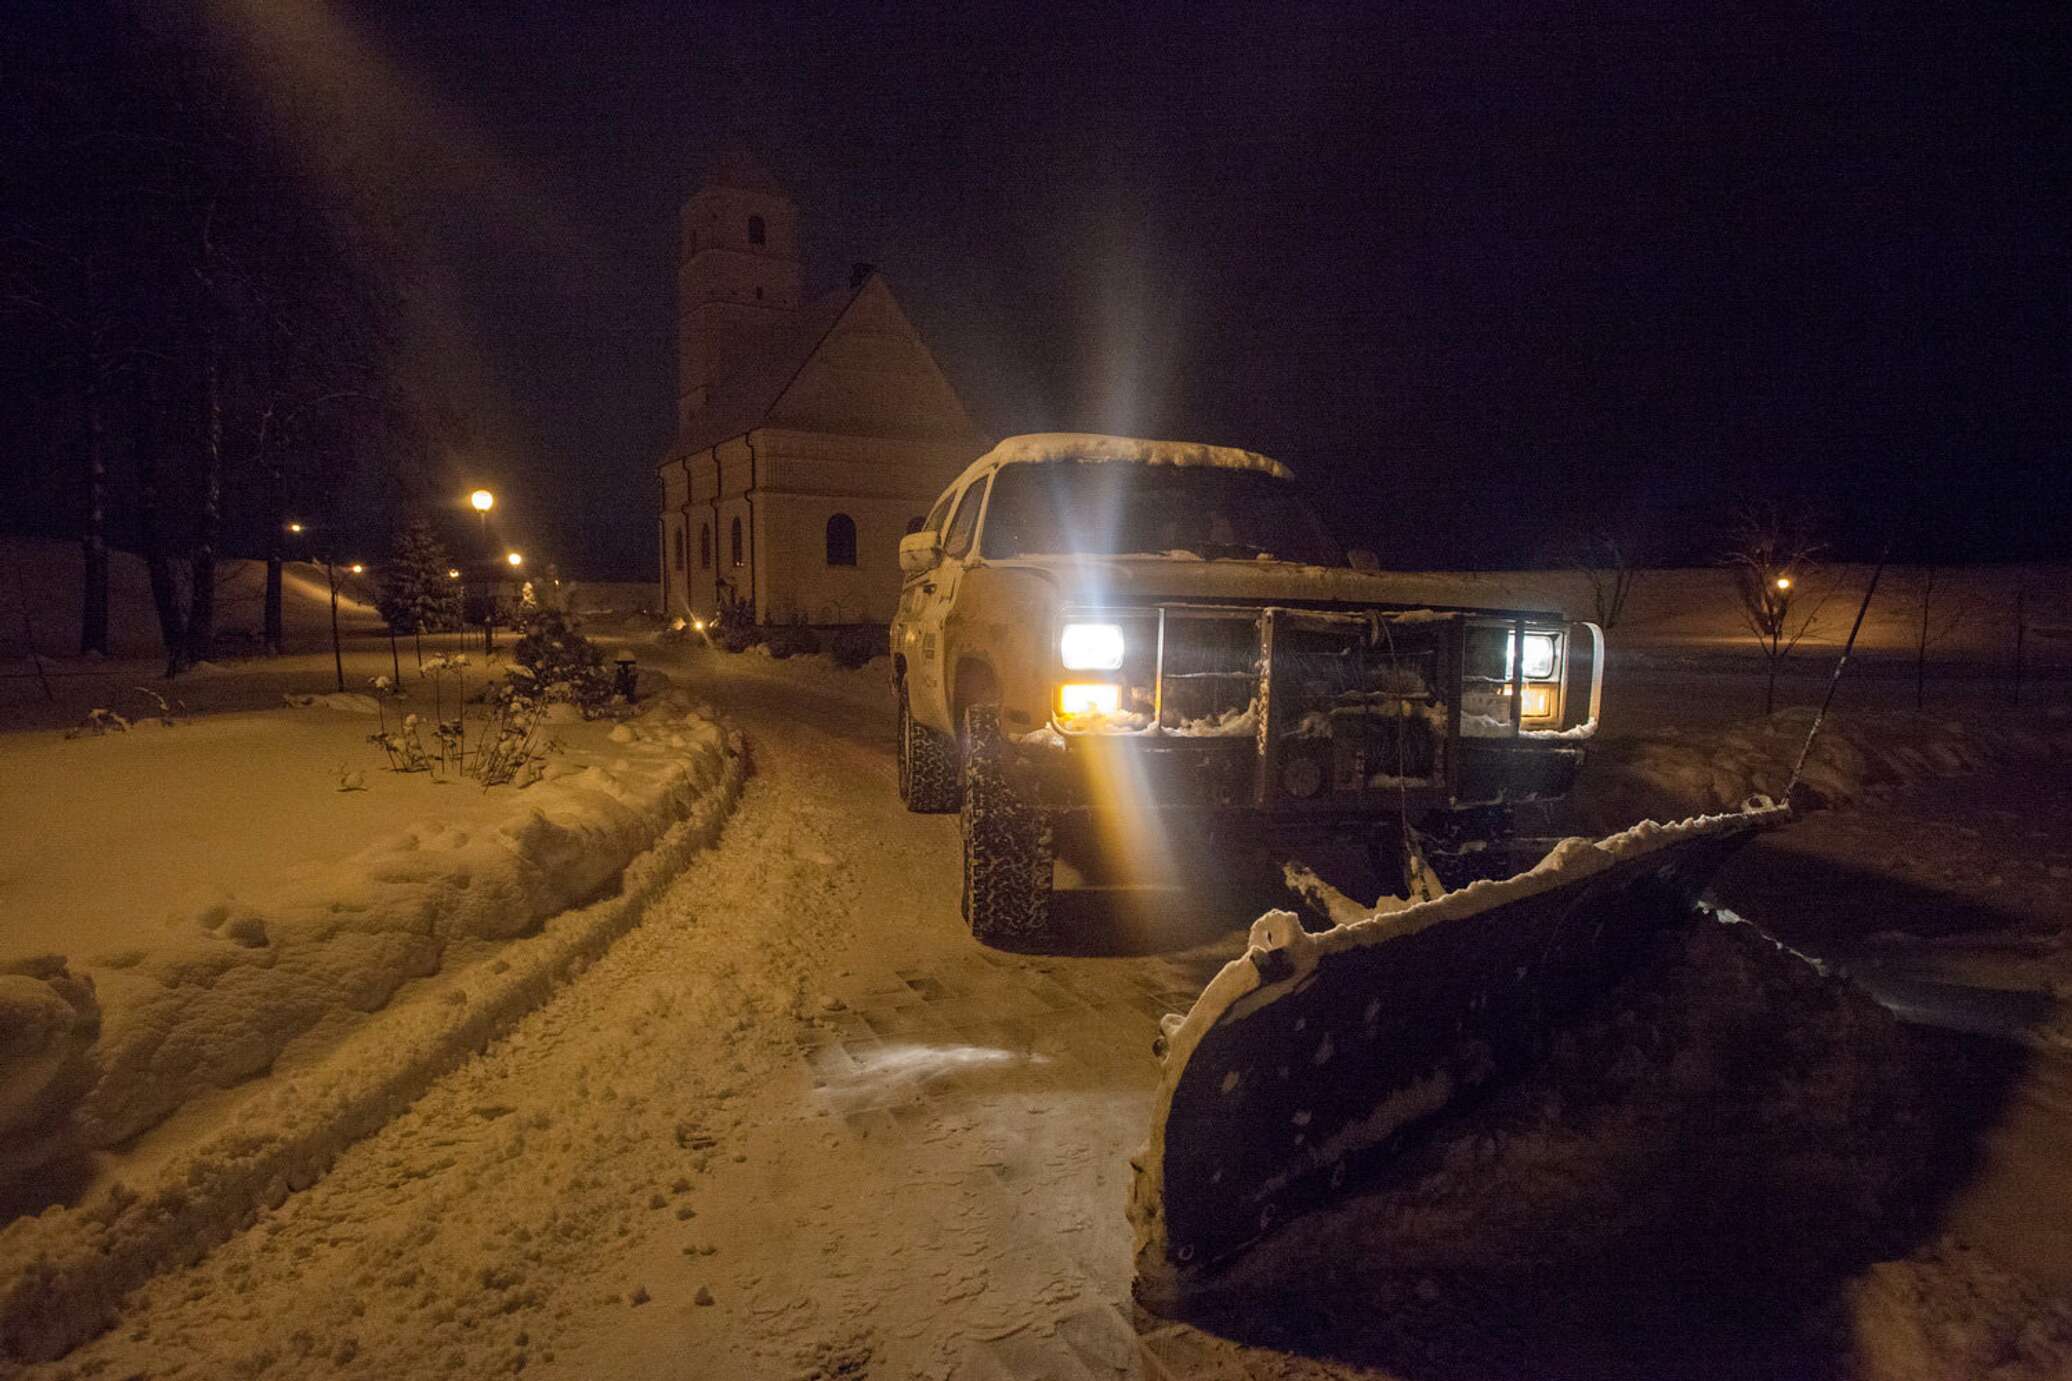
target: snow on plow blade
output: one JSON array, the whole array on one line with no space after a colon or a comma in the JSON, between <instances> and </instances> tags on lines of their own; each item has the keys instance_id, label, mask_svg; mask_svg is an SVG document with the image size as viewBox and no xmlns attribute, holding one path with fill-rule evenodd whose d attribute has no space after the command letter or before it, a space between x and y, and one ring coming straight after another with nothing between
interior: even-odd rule
<instances>
[{"instance_id":1,"label":"snow on plow blade","mask_svg":"<svg viewBox=\"0 0 2072 1381\"><path fill-rule=\"evenodd\" d=\"M1737 813L1640 826L1602 840L1566 839L1532 869L1505 880L1474 883L1443 898L1316 934L1304 933L1289 912L1272 912L1255 923L1247 953L1224 967L1164 1040L1164 1069L1148 1144L1134 1161L1130 1208L1135 1234L1138 1297L1149 1307L1175 1313L1221 1264L1289 1218L1322 1203L1392 1158L1427 1120L1530 1067L1558 1028L1621 976L1647 933L1685 914L1720 863L1760 828L1786 821L1789 810L1766 804Z\"/></svg>"}]
</instances>

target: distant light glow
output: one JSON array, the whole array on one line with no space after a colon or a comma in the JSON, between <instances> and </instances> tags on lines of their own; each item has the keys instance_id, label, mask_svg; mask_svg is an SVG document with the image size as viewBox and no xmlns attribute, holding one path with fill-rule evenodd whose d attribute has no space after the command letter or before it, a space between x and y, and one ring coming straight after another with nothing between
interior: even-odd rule
<instances>
[{"instance_id":1,"label":"distant light glow","mask_svg":"<svg viewBox=\"0 0 2072 1381\"><path fill-rule=\"evenodd\" d=\"M302 534L305 530L305 525L298 521L289 521L286 525L286 530L292 534Z\"/></svg>"},{"instance_id":2,"label":"distant light glow","mask_svg":"<svg viewBox=\"0 0 2072 1381\"><path fill-rule=\"evenodd\" d=\"M1092 715L1111 716L1119 712L1121 687L1113 683L1063 683L1057 692L1060 717L1069 718Z\"/></svg>"},{"instance_id":3,"label":"distant light glow","mask_svg":"<svg viewBox=\"0 0 2072 1381\"><path fill-rule=\"evenodd\" d=\"M705 621L701 618L694 618L692 621L692 628L696 631L701 633L705 631Z\"/></svg>"},{"instance_id":4,"label":"distant light glow","mask_svg":"<svg viewBox=\"0 0 2072 1381\"><path fill-rule=\"evenodd\" d=\"M493 508L495 501L494 495L488 489L475 489L470 496L470 502L474 509L485 514Z\"/></svg>"},{"instance_id":5,"label":"distant light glow","mask_svg":"<svg viewBox=\"0 0 2072 1381\"><path fill-rule=\"evenodd\" d=\"M1537 719L1550 717L1554 712L1553 687L1540 685L1531 685L1524 688L1521 701L1522 718Z\"/></svg>"},{"instance_id":6,"label":"distant light glow","mask_svg":"<svg viewBox=\"0 0 2072 1381\"><path fill-rule=\"evenodd\" d=\"M1787 591L1792 588L1793 581L1787 576L1778 576L1775 581L1775 586L1780 591Z\"/></svg>"},{"instance_id":7,"label":"distant light glow","mask_svg":"<svg viewBox=\"0 0 2072 1381\"><path fill-rule=\"evenodd\" d=\"M1124 654L1124 638L1120 626L1108 623L1066 623L1060 634L1060 655L1063 666L1073 670L1115 670L1121 667Z\"/></svg>"},{"instance_id":8,"label":"distant light glow","mask_svg":"<svg viewBox=\"0 0 2072 1381\"><path fill-rule=\"evenodd\" d=\"M353 562L348 568L351 574L358 575L365 573L365 567L363 563Z\"/></svg>"},{"instance_id":9,"label":"distant light glow","mask_svg":"<svg viewBox=\"0 0 2072 1381\"><path fill-rule=\"evenodd\" d=\"M461 571L456 568L448 568L447 575L450 580L457 580L461 578Z\"/></svg>"},{"instance_id":10,"label":"distant light glow","mask_svg":"<svg viewBox=\"0 0 2072 1381\"><path fill-rule=\"evenodd\" d=\"M515 551L507 552L506 559L509 565L515 568L523 565L524 559L522 554Z\"/></svg>"}]
</instances>

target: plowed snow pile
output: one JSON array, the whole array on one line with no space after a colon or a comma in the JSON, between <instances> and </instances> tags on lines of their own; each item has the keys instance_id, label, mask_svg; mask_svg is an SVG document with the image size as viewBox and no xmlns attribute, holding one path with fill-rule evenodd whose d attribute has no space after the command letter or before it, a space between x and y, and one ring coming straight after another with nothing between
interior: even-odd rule
<instances>
[{"instance_id":1,"label":"plowed snow pile","mask_svg":"<svg viewBox=\"0 0 2072 1381\"><path fill-rule=\"evenodd\" d=\"M1295 1221L1230 1267L1201 1311L1218 1332L1422 1376L1649 1376L1673 1358L1675 1375L1842 1375L1853 1352L1874 1376L1990 1375L1992 1360L2024 1349L2051 1365L2008 1371L2009 1376L2053 1376L2072 1363L2072 1316L1996 1277L2004 1309L1977 1312L1955 1333L1913 1316L1896 1335L1897 1306L1944 1247L1917 1248L1931 1205L1933 1132L1902 1030L1879 1006L1742 924L1695 920L1658 935L1644 964L1593 1017L1560 1038L1543 1068L1404 1156L1362 1197Z\"/></svg>"}]
</instances>

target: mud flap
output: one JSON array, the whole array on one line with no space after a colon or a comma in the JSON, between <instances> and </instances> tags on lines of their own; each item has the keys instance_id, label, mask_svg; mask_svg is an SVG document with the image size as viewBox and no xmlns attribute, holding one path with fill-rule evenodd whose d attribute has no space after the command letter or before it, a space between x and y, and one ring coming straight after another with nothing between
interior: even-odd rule
<instances>
[{"instance_id":1,"label":"mud flap","mask_svg":"<svg viewBox=\"0 0 2072 1381\"><path fill-rule=\"evenodd\" d=\"M1666 826L1650 822L1601 840L1566 839L1534 868L1505 880L1474 883L1439 900L1307 935L1288 912L1270 913L1254 925L1250 948L1213 979L1184 1019L1169 1018L1162 1040L1164 1067L1148 1143L1135 1160L1130 1208L1135 1234L1138 1297L1150 1308L1176 1314L1217 1268L1290 1217L1322 1204L1398 1153L1430 1120L1517 1075L1535 1062L1561 1027L1625 972L1646 933L1684 915L1722 860L1760 829L1789 819L1786 808L1764 805Z\"/></svg>"}]
</instances>

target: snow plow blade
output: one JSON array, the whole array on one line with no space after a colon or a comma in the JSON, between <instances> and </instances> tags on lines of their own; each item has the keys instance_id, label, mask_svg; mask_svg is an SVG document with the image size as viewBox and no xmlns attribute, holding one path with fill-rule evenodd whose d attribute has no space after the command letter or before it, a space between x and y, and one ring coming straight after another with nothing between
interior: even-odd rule
<instances>
[{"instance_id":1,"label":"snow plow blade","mask_svg":"<svg viewBox=\"0 0 2072 1381\"><path fill-rule=\"evenodd\" d=\"M1280 1223L1328 1201L1392 1159L1432 1120L1519 1075L1538 1060L1556 1032L1624 974L1646 934L1686 915L1718 866L1759 829L1789 820L1786 807L1767 805L1663 826L1651 821L1598 841L1566 839L1533 868L1501 881L1478 882L1438 899L1311 935L1287 912L1271 912L1254 924L1249 950L1213 978L1184 1019L1169 1019L1162 1043L1164 1067L1148 1143L1135 1160L1130 1200L1139 1299L1148 1307L1175 1314L1229 1261Z\"/></svg>"}]
</instances>

